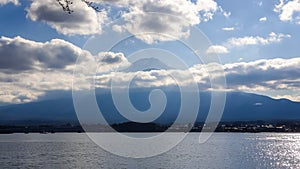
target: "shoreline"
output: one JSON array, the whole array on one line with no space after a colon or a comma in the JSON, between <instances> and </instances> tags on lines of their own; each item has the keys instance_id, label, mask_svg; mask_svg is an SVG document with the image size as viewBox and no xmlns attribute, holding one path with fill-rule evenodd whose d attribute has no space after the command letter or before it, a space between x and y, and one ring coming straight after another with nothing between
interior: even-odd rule
<instances>
[{"instance_id":1,"label":"shoreline","mask_svg":"<svg viewBox=\"0 0 300 169\"><path fill-rule=\"evenodd\" d=\"M142 132L124 131L120 132L114 131L96 132L85 132L67 131L61 131L59 132L0 132L0 135L20 134L53 134L70 133L80 134L91 133L111 133L163 133L160 131L150 131ZM237 131L233 132L215 131L212 133L255 133L277 133L294 134L300 134L300 132L280 132L270 131L252 132L243 132ZM207 131L192 131L188 132L178 131L177 131L166 132L168 133L211 133Z\"/></svg>"}]
</instances>

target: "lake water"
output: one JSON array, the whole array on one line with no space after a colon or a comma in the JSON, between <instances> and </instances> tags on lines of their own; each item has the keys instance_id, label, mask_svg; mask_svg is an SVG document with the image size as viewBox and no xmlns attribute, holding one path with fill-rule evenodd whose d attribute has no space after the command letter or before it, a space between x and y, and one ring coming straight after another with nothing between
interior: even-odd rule
<instances>
[{"instance_id":1,"label":"lake water","mask_svg":"<svg viewBox=\"0 0 300 169\"><path fill-rule=\"evenodd\" d=\"M95 168L122 168L127 169L135 168L139 169L144 168L164 168L168 169L187 168L203 168L207 169L212 168L228 168L232 169L249 168L300 168L300 134L264 133L216 133L204 144L198 144L198 133L189 134L185 140L173 149L168 152L158 156L144 159L135 159L120 157L109 153L103 150L89 140L85 134L69 133L57 133L55 134L22 134L0 135L0 168Z\"/></svg>"}]
</instances>

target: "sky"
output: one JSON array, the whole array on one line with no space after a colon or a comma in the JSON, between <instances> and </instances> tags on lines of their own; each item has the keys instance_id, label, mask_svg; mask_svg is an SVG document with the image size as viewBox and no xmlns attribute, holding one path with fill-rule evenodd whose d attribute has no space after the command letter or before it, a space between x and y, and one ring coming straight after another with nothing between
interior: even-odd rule
<instances>
[{"instance_id":1,"label":"sky","mask_svg":"<svg viewBox=\"0 0 300 169\"><path fill-rule=\"evenodd\" d=\"M295 101L300 101L300 50L298 46L300 41L300 0L238 0L232 1L210 0L159 0L148 0L98 1L95 5L99 7L100 11L96 11L79 0L74 0L70 7L74 12L68 14L56 0L0 0L0 104L7 104L24 103L60 97L73 90L80 90L88 87L83 84L79 86L73 86L73 73L78 57L84 58L77 65L88 65L92 62L97 62L96 87L102 89L109 88L110 80L113 79L119 83L117 87L121 88L134 76L133 87L148 87L152 88L173 86L176 82L169 74L177 74L182 85L191 85L191 81L196 82L202 91L213 90L209 83L211 79L203 64L193 58L194 54L178 40L188 38L193 35L191 30L195 28L201 31L210 42L204 53L218 56L226 78L226 91L237 91L248 92L266 95L275 98L285 98ZM185 62L187 67L182 70L170 69L167 65L164 70L136 71L127 69L138 65L131 63L134 56L140 57L153 54L156 58L147 64L161 65L157 59L163 59L172 65L177 63L171 56L176 55ZM104 48L106 42L123 34L136 35L119 42L111 51L91 50L90 45L93 40L100 37L101 41L96 49ZM139 51L146 48L159 48L161 52L156 53ZM151 34L140 34L140 32L155 32ZM193 75L193 79L190 79L189 73Z\"/></svg>"}]
</instances>

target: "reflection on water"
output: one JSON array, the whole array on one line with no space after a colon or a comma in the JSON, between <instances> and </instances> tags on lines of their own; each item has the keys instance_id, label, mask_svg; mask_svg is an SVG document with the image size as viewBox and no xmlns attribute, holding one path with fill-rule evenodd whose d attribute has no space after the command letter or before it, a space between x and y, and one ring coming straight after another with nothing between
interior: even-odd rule
<instances>
[{"instance_id":1,"label":"reflection on water","mask_svg":"<svg viewBox=\"0 0 300 169\"><path fill-rule=\"evenodd\" d=\"M269 134L266 136L257 138L257 144L251 146L255 146L257 156L260 158L255 160L261 163L259 164L263 167L273 166L271 167L273 168L300 168L300 135L298 134Z\"/></svg>"},{"instance_id":2,"label":"reflection on water","mask_svg":"<svg viewBox=\"0 0 300 169\"><path fill-rule=\"evenodd\" d=\"M0 168L90 168L189 168L283 168L300 168L300 134L262 133L253 134L253 133L246 134L230 133L216 133L209 141L202 145L198 144L198 133L190 134L183 142L167 153L155 157L143 159L132 159L116 156L104 151L88 139L85 134L69 134L63 133L61 134L49 134L45 135L39 134L24 134L0 135Z\"/></svg>"}]
</instances>

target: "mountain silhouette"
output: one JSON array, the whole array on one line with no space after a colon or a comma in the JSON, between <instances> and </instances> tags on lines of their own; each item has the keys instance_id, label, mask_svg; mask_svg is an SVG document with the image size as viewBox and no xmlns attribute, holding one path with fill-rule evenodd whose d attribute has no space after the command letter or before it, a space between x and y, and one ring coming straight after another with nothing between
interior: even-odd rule
<instances>
[{"instance_id":1,"label":"mountain silhouette","mask_svg":"<svg viewBox=\"0 0 300 169\"><path fill-rule=\"evenodd\" d=\"M254 121L259 120L263 121L286 120L300 120L300 103L291 101L286 99L274 99L266 96L249 93L237 92L228 92L224 112L222 117L222 121ZM1 106L0 109L0 124L27 124L50 123L78 123L77 117L74 108L73 102L71 97L65 98L20 104ZM99 107L107 122L111 124L126 122L129 121L121 115L117 110L112 99L111 93L107 92L104 92L96 96ZM180 109L180 93L173 91L165 91L168 100L165 111L163 113L155 122L160 123L172 123L176 118ZM130 92L131 101L134 107L142 112L146 110L151 106L148 100L150 89L149 91L141 90ZM206 119L210 105L211 100L211 96L209 92L202 92L200 95L200 107L196 122L202 122ZM183 112L188 116L190 112Z\"/></svg>"}]
</instances>

